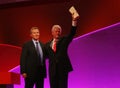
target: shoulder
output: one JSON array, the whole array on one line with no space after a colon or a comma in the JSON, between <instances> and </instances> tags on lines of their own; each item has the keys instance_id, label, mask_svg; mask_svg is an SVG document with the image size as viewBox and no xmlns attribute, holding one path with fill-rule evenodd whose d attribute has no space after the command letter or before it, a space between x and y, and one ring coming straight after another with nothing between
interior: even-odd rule
<instances>
[{"instance_id":1,"label":"shoulder","mask_svg":"<svg viewBox=\"0 0 120 88\"><path fill-rule=\"evenodd\" d=\"M34 43L33 42L32 40L29 41L25 42L23 45L23 47L28 46Z\"/></svg>"},{"instance_id":2,"label":"shoulder","mask_svg":"<svg viewBox=\"0 0 120 88\"><path fill-rule=\"evenodd\" d=\"M51 40L46 43L44 44L47 45L51 44L52 40Z\"/></svg>"},{"instance_id":3,"label":"shoulder","mask_svg":"<svg viewBox=\"0 0 120 88\"><path fill-rule=\"evenodd\" d=\"M59 41L61 41L67 38L67 36L64 36L60 37Z\"/></svg>"}]
</instances>

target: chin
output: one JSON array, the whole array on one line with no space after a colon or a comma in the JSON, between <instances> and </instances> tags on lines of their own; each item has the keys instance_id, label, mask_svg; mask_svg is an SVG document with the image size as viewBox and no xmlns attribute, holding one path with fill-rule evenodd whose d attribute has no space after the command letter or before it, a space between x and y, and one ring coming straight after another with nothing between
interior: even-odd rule
<instances>
[{"instance_id":1,"label":"chin","mask_svg":"<svg viewBox=\"0 0 120 88\"><path fill-rule=\"evenodd\" d=\"M61 37L59 36L55 37L58 39Z\"/></svg>"}]
</instances>

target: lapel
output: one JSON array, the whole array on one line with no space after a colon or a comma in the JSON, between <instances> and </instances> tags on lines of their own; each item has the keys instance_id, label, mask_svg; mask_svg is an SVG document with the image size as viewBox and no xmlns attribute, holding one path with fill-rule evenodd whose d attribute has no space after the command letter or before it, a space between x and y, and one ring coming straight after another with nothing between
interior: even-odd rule
<instances>
[{"instance_id":1,"label":"lapel","mask_svg":"<svg viewBox=\"0 0 120 88\"><path fill-rule=\"evenodd\" d=\"M52 49L52 43L53 39L51 40L47 43L47 48L49 52L54 53L54 51Z\"/></svg>"},{"instance_id":2,"label":"lapel","mask_svg":"<svg viewBox=\"0 0 120 88\"><path fill-rule=\"evenodd\" d=\"M29 46L33 51L34 49L34 51L37 55L37 52L34 44L32 40L31 40L29 44L31 45Z\"/></svg>"},{"instance_id":3,"label":"lapel","mask_svg":"<svg viewBox=\"0 0 120 88\"><path fill-rule=\"evenodd\" d=\"M53 53L52 47L52 42L53 44L52 40L53 42L53 38L49 43L49 51L50 49Z\"/></svg>"},{"instance_id":4,"label":"lapel","mask_svg":"<svg viewBox=\"0 0 120 88\"><path fill-rule=\"evenodd\" d=\"M56 46L56 52L59 50L62 39L63 38L60 38ZM54 54L54 51L52 49L53 38L49 43L49 50L51 50Z\"/></svg>"},{"instance_id":5,"label":"lapel","mask_svg":"<svg viewBox=\"0 0 120 88\"><path fill-rule=\"evenodd\" d=\"M30 47L32 47L36 50L35 46L32 40L30 42ZM41 42L39 41L40 46L43 50L43 46Z\"/></svg>"}]
</instances>

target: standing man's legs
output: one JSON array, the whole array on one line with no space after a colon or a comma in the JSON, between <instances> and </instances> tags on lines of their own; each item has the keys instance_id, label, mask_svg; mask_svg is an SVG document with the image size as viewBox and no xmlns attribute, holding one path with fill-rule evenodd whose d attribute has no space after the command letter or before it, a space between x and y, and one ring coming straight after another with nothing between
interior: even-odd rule
<instances>
[{"instance_id":1,"label":"standing man's legs","mask_svg":"<svg viewBox=\"0 0 120 88\"><path fill-rule=\"evenodd\" d=\"M34 84L34 81L33 80L29 78L25 78L25 88L33 88Z\"/></svg>"},{"instance_id":2,"label":"standing man's legs","mask_svg":"<svg viewBox=\"0 0 120 88\"><path fill-rule=\"evenodd\" d=\"M48 72L51 73L49 75L50 79L49 77L50 81L50 88L59 88L59 76L58 78L59 74L58 76L58 70L59 70L56 64L56 69L53 71Z\"/></svg>"},{"instance_id":3,"label":"standing man's legs","mask_svg":"<svg viewBox=\"0 0 120 88\"><path fill-rule=\"evenodd\" d=\"M36 88L43 88L44 86L44 78L40 77L42 78L36 80L36 85L35 83Z\"/></svg>"},{"instance_id":4,"label":"standing man's legs","mask_svg":"<svg viewBox=\"0 0 120 88\"><path fill-rule=\"evenodd\" d=\"M44 84L43 80L44 82L44 78L41 78L33 81L33 79L27 78L25 80L25 88L33 88L35 83L35 88L43 88Z\"/></svg>"},{"instance_id":5,"label":"standing man's legs","mask_svg":"<svg viewBox=\"0 0 120 88\"><path fill-rule=\"evenodd\" d=\"M52 76L50 78L50 88L68 88L68 72L64 72L59 70L57 67L56 65L56 68L54 76L52 73Z\"/></svg>"},{"instance_id":6,"label":"standing man's legs","mask_svg":"<svg viewBox=\"0 0 120 88\"><path fill-rule=\"evenodd\" d=\"M61 76L59 73L59 87L57 88L68 88L68 73L63 73Z\"/></svg>"},{"instance_id":7,"label":"standing man's legs","mask_svg":"<svg viewBox=\"0 0 120 88\"><path fill-rule=\"evenodd\" d=\"M58 88L58 77L56 75L55 73L55 75L50 77L50 88Z\"/></svg>"}]
</instances>

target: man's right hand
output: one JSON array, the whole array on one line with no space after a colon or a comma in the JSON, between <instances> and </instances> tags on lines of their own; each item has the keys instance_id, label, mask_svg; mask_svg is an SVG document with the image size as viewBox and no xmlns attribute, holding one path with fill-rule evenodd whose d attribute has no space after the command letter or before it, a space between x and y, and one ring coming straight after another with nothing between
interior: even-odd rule
<instances>
[{"instance_id":1,"label":"man's right hand","mask_svg":"<svg viewBox=\"0 0 120 88\"><path fill-rule=\"evenodd\" d=\"M26 78L28 76L26 75L28 74L24 73L22 74L23 78Z\"/></svg>"},{"instance_id":2,"label":"man's right hand","mask_svg":"<svg viewBox=\"0 0 120 88\"><path fill-rule=\"evenodd\" d=\"M79 15L77 11L73 5L69 10L69 12L70 12L72 16L72 20L76 20L79 19L80 16Z\"/></svg>"}]
</instances>

